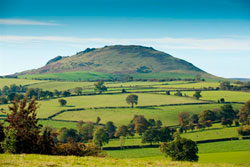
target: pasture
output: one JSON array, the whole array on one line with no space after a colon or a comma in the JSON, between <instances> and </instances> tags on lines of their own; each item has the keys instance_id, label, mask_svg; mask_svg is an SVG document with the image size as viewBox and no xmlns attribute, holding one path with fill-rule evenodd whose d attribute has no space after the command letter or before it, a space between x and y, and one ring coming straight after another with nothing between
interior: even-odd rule
<instances>
[{"instance_id":1,"label":"pasture","mask_svg":"<svg viewBox=\"0 0 250 167\"><path fill-rule=\"evenodd\" d=\"M0 89L1 89L5 86L9 86L13 84L20 85L24 85L22 86L27 85L27 86L29 85L43 83L49 82L47 81L31 80L23 79L7 78L0 78Z\"/></svg>"},{"instance_id":2,"label":"pasture","mask_svg":"<svg viewBox=\"0 0 250 167\"><path fill-rule=\"evenodd\" d=\"M220 98L224 98L225 100L225 102L244 102L244 103L248 100L250 100L250 93L248 92L230 91L202 91L201 93L202 97L199 99L204 100L211 100L217 102ZM194 92L195 91L182 91L182 93L187 95L191 97L193 96Z\"/></svg>"},{"instance_id":3,"label":"pasture","mask_svg":"<svg viewBox=\"0 0 250 167\"><path fill-rule=\"evenodd\" d=\"M22 154L18 155L4 154L0 154L0 166L7 166L19 167L23 166L27 167L42 166L48 167L55 166L60 166L64 167L69 166L73 166L104 167L128 167L126 166L135 167L139 167L144 166L153 167L157 166L161 167L165 166L178 167L188 166L203 167L218 167L218 165L221 167L246 167L250 164L236 164L222 163L218 164L206 163L202 163L180 162L170 161L167 159L160 159L156 158L150 159L121 159L105 157L106 158L100 157L87 157L65 156L54 156L42 155L28 154L30 155Z\"/></svg>"},{"instance_id":4,"label":"pasture","mask_svg":"<svg viewBox=\"0 0 250 167\"><path fill-rule=\"evenodd\" d=\"M247 158L250 152L250 140L240 140L238 141L230 141L218 142L212 143L198 144L199 154L199 163L225 163L240 164L250 164L250 162L249 158ZM121 159L133 158L138 159L163 160L167 159L170 160L170 158L165 158L164 154L159 151L159 148L141 148L139 149L131 149L106 151L107 155L114 158L123 158ZM212 159L214 160L211 162L211 158Z\"/></svg>"},{"instance_id":5,"label":"pasture","mask_svg":"<svg viewBox=\"0 0 250 167\"><path fill-rule=\"evenodd\" d=\"M147 119L151 118L162 121L163 125L167 126L176 125L178 124L177 119L178 114L181 112L187 112L191 114L197 114L202 111L208 109L218 109L224 104L204 104L200 105L192 105L172 106L156 107L134 108L128 108L106 109L90 109L79 111L75 111L65 112L55 117L55 119L66 120L72 120L77 121L81 120L86 121L90 121L95 122L98 115L101 119L101 123L105 124L108 121L113 121L116 126L125 125L127 124L133 119L134 115L144 115ZM234 109L238 109L242 106L239 104L234 104Z\"/></svg>"}]
</instances>

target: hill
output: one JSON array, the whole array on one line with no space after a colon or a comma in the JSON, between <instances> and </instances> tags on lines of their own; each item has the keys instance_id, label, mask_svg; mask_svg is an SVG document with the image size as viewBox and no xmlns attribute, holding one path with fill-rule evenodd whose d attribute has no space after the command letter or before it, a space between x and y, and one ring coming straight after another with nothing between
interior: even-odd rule
<instances>
[{"instance_id":1,"label":"hill","mask_svg":"<svg viewBox=\"0 0 250 167\"><path fill-rule=\"evenodd\" d=\"M123 77L125 75L131 75L137 78L146 78L161 79L165 77L169 78L173 77L174 78L180 77L178 78L189 78L199 74L203 77L209 78L213 78L215 77L207 73L190 63L184 60L176 58L166 53L158 51L150 47L131 45L126 46L120 45L116 45L112 46L106 46L102 48L93 48L91 49L87 48L86 50L79 52L72 56L66 57L58 56L48 61L45 66L40 68L26 71L17 74L20 75L32 75L43 74L41 78L47 78L49 77L56 78L57 74L63 75L66 72L74 75L74 72L85 72L86 75L94 75L103 76L107 78L119 77ZM47 74L53 74L52 76Z\"/></svg>"}]
</instances>

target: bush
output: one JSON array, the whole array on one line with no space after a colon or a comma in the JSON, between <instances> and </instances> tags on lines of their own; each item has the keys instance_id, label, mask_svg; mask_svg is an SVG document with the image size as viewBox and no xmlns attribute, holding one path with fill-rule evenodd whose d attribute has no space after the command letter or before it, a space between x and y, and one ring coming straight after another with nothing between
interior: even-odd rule
<instances>
[{"instance_id":1,"label":"bush","mask_svg":"<svg viewBox=\"0 0 250 167\"><path fill-rule=\"evenodd\" d=\"M58 155L62 155L67 156L67 155L84 156L98 156L101 152L95 145L91 144L87 144L71 142L72 143L57 144L54 149L53 152L53 154Z\"/></svg>"},{"instance_id":2,"label":"bush","mask_svg":"<svg viewBox=\"0 0 250 167\"><path fill-rule=\"evenodd\" d=\"M16 137L16 132L17 134L16 130L12 129L8 130L9 131L5 130L4 129L5 139L2 143L2 149L5 151L3 152L10 153L16 153L16 142L17 144Z\"/></svg>"},{"instance_id":3,"label":"bush","mask_svg":"<svg viewBox=\"0 0 250 167\"><path fill-rule=\"evenodd\" d=\"M67 103L67 101L63 99L59 99L58 101L61 106L65 106Z\"/></svg>"},{"instance_id":4,"label":"bush","mask_svg":"<svg viewBox=\"0 0 250 167\"><path fill-rule=\"evenodd\" d=\"M250 126L246 126L244 127L240 126L242 127L237 128L237 131L239 135L245 136L250 135Z\"/></svg>"},{"instance_id":5,"label":"bush","mask_svg":"<svg viewBox=\"0 0 250 167\"><path fill-rule=\"evenodd\" d=\"M198 157L199 158L197 154L198 152L198 148L195 142L190 139L182 138L179 136L177 136L175 140L171 142L166 143L162 143L160 147L160 151L164 153L165 153L166 157L171 157L173 161L198 161Z\"/></svg>"}]
</instances>

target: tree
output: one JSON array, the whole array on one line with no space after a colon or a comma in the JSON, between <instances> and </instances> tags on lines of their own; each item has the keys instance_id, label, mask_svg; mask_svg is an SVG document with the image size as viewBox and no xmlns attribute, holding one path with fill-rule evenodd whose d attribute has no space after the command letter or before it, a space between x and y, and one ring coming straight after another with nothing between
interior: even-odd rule
<instances>
[{"instance_id":1,"label":"tree","mask_svg":"<svg viewBox=\"0 0 250 167\"><path fill-rule=\"evenodd\" d=\"M79 137L77 133L77 130L75 129L70 128L70 129L65 128L61 128L59 133L58 140L63 143L72 142L77 142L79 139Z\"/></svg>"},{"instance_id":2,"label":"tree","mask_svg":"<svg viewBox=\"0 0 250 167\"><path fill-rule=\"evenodd\" d=\"M199 122L201 123L209 120L213 121L217 118L216 117L214 112L210 110L206 110L202 111L199 115Z\"/></svg>"},{"instance_id":3,"label":"tree","mask_svg":"<svg viewBox=\"0 0 250 167\"><path fill-rule=\"evenodd\" d=\"M230 82L228 81L223 81L225 82L220 83L220 89L223 90L230 90L231 88Z\"/></svg>"},{"instance_id":4,"label":"tree","mask_svg":"<svg viewBox=\"0 0 250 167\"><path fill-rule=\"evenodd\" d=\"M58 97L60 96L62 92L57 90L56 88L54 91L54 95Z\"/></svg>"},{"instance_id":5,"label":"tree","mask_svg":"<svg viewBox=\"0 0 250 167\"><path fill-rule=\"evenodd\" d=\"M10 102L14 100L17 96L16 93L12 92L8 94L7 98Z\"/></svg>"},{"instance_id":6,"label":"tree","mask_svg":"<svg viewBox=\"0 0 250 167\"><path fill-rule=\"evenodd\" d=\"M8 101L3 94L1 97L0 95L0 104L7 104L8 102Z\"/></svg>"},{"instance_id":7,"label":"tree","mask_svg":"<svg viewBox=\"0 0 250 167\"><path fill-rule=\"evenodd\" d=\"M225 124L225 121L228 122L227 125L228 125L232 126L229 123L230 122L234 122L233 121L236 116L236 113L233 109L232 105L230 104L225 104L225 105L221 107L221 112L222 118L224 121Z\"/></svg>"},{"instance_id":8,"label":"tree","mask_svg":"<svg viewBox=\"0 0 250 167\"><path fill-rule=\"evenodd\" d=\"M195 77L196 82L197 81L201 81L201 75L199 74L198 73Z\"/></svg>"},{"instance_id":9,"label":"tree","mask_svg":"<svg viewBox=\"0 0 250 167\"><path fill-rule=\"evenodd\" d=\"M82 94L82 90L84 90L80 87L76 87L75 89L74 87L74 91L77 95L81 95Z\"/></svg>"},{"instance_id":10,"label":"tree","mask_svg":"<svg viewBox=\"0 0 250 167\"><path fill-rule=\"evenodd\" d=\"M4 132L5 138L2 143L2 147L4 152L9 153L15 153L17 152L17 148L15 147L17 147L16 142L17 144L16 134L16 130L12 129L8 130L6 128Z\"/></svg>"},{"instance_id":11,"label":"tree","mask_svg":"<svg viewBox=\"0 0 250 167\"><path fill-rule=\"evenodd\" d=\"M161 120L157 120L156 123L156 127L159 128L163 125L162 124Z\"/></svg>"},{"instance_id":12,"label":"tree","mask_svg":"<svg viewBox=\"0 0 250 167\"><path fill-rule=\"evenodd\" d=\"M138 103L138 96L133 94L132 94L128 96L127 95L126 102L129 104L131 104L131 107L134 108L134 104L137 105Z\"/></svg>"},{"instance_id":13,"label":"tree","mask_svg":"<svg viewBox=\"0 0 250 167\"><path fill-rule=\"evenodd\" d=\"M98 115L96 122L96 124L99 124L101 120L101 119Z\"/></svg>"},{"instance_id":14,"label":"tree","mask_svg":"<svg viewBox=\"0 0 250 167\"><path fill-rule=\"evenodd\" d=\"M170 128L169 130L169 127L162 127L161 129L160 127L159 134L159 141L162 142L167 142L173 140L172 132Z\"/></svg>"},{"instance_id":15,"label":"tree","mask_svg":"<svg viewBox=\"0 0 250 167\"><path fill-rule=\"evenodd\" d=\"M115 134L116 137L120 137L121 136L126 137L128 135L129 131L128 132L128 127L124 125L123 125L119 127Z\"/></svg>"},{"instance_id":16,"label":"tree","mask_svg":"<svg viewBox=\"0 0 250 167\"><path fill-rule=\"evenodd\" d=\"M79 132L80 140L84 142L89 142L87 141L93 138L94 124L90 122L86 122L85 126L79 126Z\"/></svg>"},{"instance_id":17,"label":"tree","mask_svg":"<svg viewBox=\"0 0 250 167\"><path fill-rule=\"evenodd\" d=\"M35 89L31 88L26 91L26 96L30 99L34 98L33 97L37 98L38 96L39 89Z\"/></svg>"},{"instance_id":18,"label":"tree","mask_svg":"<svg viewBox=\"0 0 250 167\"><path fill-rule=\"evenodd\" d=\"M149 125L148 121L147 121L143 115L135 115L132 121L132 124L133 122L135 126L135 130L138 134L139 132L139 135L142 135L143 132L148 129Z\"/></svg>"},{"instance_id":19,"label":"tree","mask_svg":"<svg viewBox=\"0 0 250 167\"><path fill-rule=\"evenodd\" d=\"M209 127L213 126L212 125L212 121L210 120L206 120L204 123L205 126L208 127L209 130Z\"/></svg>"},{"instance_id":20,"label":"tree","mask_svg":"<svg viewBox=\"0 0 250 167\"><path fill-rule=\"evenodd\" d=\"M185 112L181 112L178 116L178 121L179 125L188 125L190 118L189 113Z\"/></svg>"},{"instance_id":21,"label":"tree","mask_svg":"<svg viewBox=\"0 0 250 167\"><path fill-rule=\"evenodd\" d=\"M173 95L178 96L182 96L182 94L178 89L177 92Z\"/></svg>"},{"instance_id":22,"label":"tree","mask_svg":"<svg viewBox=\"0 0 250 167\"><path fill-rule=\"evenodd\" d=\"M148 130L147 130L143 133L142 138L142 143L150 143L151 146L153 142L154 143L159 142L159 131L155 129L150 129Z\"/></svg>"},{"instance_id":23,"label":"tree","mask_svg":"<svg viewBox=\"0 0 250 167\"><path fill-rule=\"evenodd\" d=\"M194 95L193 96L198 100L201 96L202 98L201 91L195 91Z\"/></svg>"},{"instance_id":24,"label":"tree","mask_svg":"<svg viewBox=\"0 0 250 167\"><path fill-rule=\"evenodd\" d=\"M12 102L12 106L9 106L10 113L7 113L7 117L4 121L8 123L8 126L6 128L8 134L12 133L10 132L15 132L16 142L16 153L35 153L39 152L39 149L38 142L40 130L42 126L38 124L38 120L39 120L36 116L36 111L38 107L38 105L34 98L33 98L27 106L27 97L26 97L19 103L17 99Z\"/></svg>"},{"instance_id":25,"label":"tree","mask_svg":"<svg viewBox=\"0 0 250 167\"><path fill-rule=\"evenodd\" d=\"M170 91L166 91L166 95L170 95Z\"/></svg>"},{"instance_id":26,"label":"tree","mask_svg":"<svg viewBox=\"0 0 250 167\"><path fill-rule=\"evenodd\" d=\"M154 119L149 119L148 122L151 129L156 125L156 123Z\"/></svg>"},{"instance_id":27,"label":"tree","mask_svg":"<svg viewBox=\"0 0 250 167\"><path fill-rule=\"evenodd\" d=\"M99 93L100 94L105 91L107 91L107 88L108 87L104 86L104 81L101 80L99 81L98 82L94 84L95 88L95 91L98 91Z\"/></svg>"},{"instance_id":28,"label":"tree","mask_svg":"<svg viewBox=\"0 0 250 167\"><path fill-rule=\"evenodd\" d=\"M129 75L127 75L127 77L126 75L124 79L128 82L133 81L133 77Z\"/></svg>"},{"instance_id":29,"label":"tree","mask_svg":"<svg viewBox=\"0 0 250 167\"><path fill-rule=\"evenodd\" d=\"M239 119L241 123L246 124L250 125L249 124L249 121L250 117L249 119L250 113L250 100L248 100L241 108L239 113L238 116L239 114Z\"/></svg>"},{"instance_id":30,"label":"tree","mask_svg":"<svg viewBox=\"0 0 250 167\"><path fill-rule=\"evenodd\" d=\"M199 119L198 114L194 114L190 117L192 118L190 119L192 123L198 123Z\"/></svg>"},{"instance_id":31,"label":"tree","mask_svg":"<svg viewBox=\"0 0 250 167\"><path fill-rule=\"evenodd\" d=\"M63 99L59 99L58 101L61 106L65 106L67 103L67 101Z\"/></svg>"},{"instance_id":32,"label":"tree","mask_svg":"<svg viewBox=\"0 0 250 167\"><path fill-rule=\"evenodd\" d=\"M195 142L190 139L182 138L179 136L177 136L174 141L173 141L166 143L162 143L160 147L160 151L164 153L165 153L166 157L172 157L170 158L174 161L198 161L198 157L199 158L197 154L198 152L198 148Z\"/></svg>"},{"instance_id":33,"label":"tree","mask_svg":"<svg viewBox=\"0 0 250 167\"><path fill-rule=\"evenodd\" d=\"M106 130L102 127L99 127L94 133L94 135L93 140L96 145L100 147L101 147L105 144L109 142L109 138L107 132L106 134Z\"/></svg>"},{"instance_id":34,"label":"tree","mask_svg":"<svg viewBox=\"0 0 250 167\"><path fill-rule=\"evenodd\" d=\"M189 129L191 129L193 131L195 129L195 125L192 123L189 124Z\"/></svg>"},{"instance_id":35,"label":"tree","mask_svg":"<svg viewBox=\"0 0 250 167\"><path fill-rule=\"evenodd\" d=\"M68 97L72 94L68 91L63 91L62 96L64 97Z\"/></svg>"},{"instance_id":36,"label":"tree","mask_svg":"<svg viewBox=\"0 0 250 167\"><path fill-rule=\"evenodd\" d=\"M109 138L113 138L115 134L116 130L116 127L112 121L108 121L105 125L105 128L109 136Z\"/></svg>"},{"instance_id":37,"label":"tree","mask_svg":"<svg viewBox=\"0 0 250 167\"><path fill-rule=\"evenodd\" d=\"M42 134L39 139L38 141L39 149L40 147L39 151L40 149L39 153L41 154L44 154L51 155L55 145L55 142L53 137L53 133L52 130L54 129L47 127L45 127L45 128L42 133Z\"/></svg>"}]
</instances>

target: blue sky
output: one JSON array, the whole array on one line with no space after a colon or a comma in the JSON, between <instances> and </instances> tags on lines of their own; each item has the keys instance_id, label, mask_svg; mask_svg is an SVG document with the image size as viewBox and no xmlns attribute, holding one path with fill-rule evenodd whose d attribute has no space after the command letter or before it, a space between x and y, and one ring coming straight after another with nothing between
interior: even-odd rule
<instances>
[{"instance_id":1,"label":"blue sky","mask_svg":"<svg viewBox=\"0 0 250 167\"><path fill-rule=\"evenodd\" d=\"M0 75L9 74L43 66L48 60L58 55L66 56L71 55L88 47L102 47L106 45L123 44L131 44L151 46L159 50L169 53L176 57L189 61L200 68L215 75L225 77L245 77L250 78L250 0L188 0L128 0L124 1L116 0L25 0L0 0Z\"/></svg>"}]
</instances>

